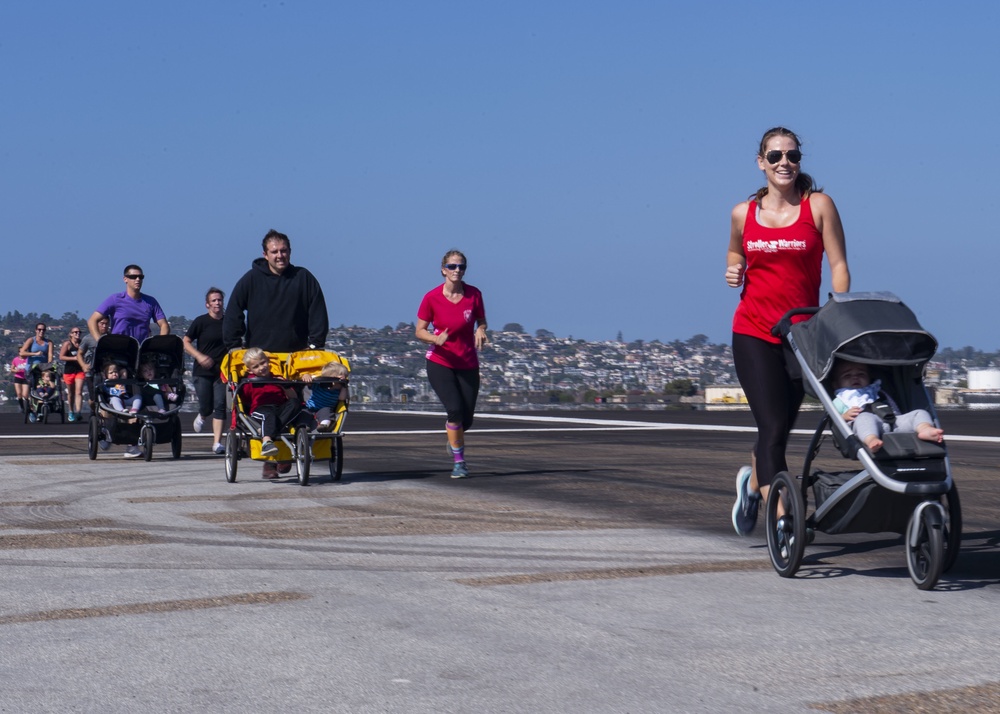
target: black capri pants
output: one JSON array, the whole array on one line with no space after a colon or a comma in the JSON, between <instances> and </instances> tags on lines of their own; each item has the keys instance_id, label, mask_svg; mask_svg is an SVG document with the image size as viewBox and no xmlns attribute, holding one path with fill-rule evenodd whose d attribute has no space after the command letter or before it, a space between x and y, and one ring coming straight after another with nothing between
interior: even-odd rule
<instances>
[{"instance_id":1,"label":"black capri pants","mask_svg":"<svg viewBox=\"0 0 1000 714\"><path fill-rule=\"evenodd\" d=\"M754 448L758 486L769 486L777 472L787 471L786 450L788 439L804 396L804 390L799 365L789 348L782 344L774 344L756 337L733 333L732 347L735 370L757 425L757 438Z\"/></svg>"},{"instance_id":2,"label":"black capri pants","mask_svg":"<svg viewBox=\"0 0 1000 714\"><path fill-rule=\"evenodd\" d=\"M203 418L207 418L211 415L214 419L224 420L226 415L226 393L225 386L220 377L199 376L194 376L194 385L199 404L199 413Z\"/></svg>"},{"instance_id":3,"label":"black capri pants","mask_svg":"<svg viewBox=\"0 0 1000 714\"><path fill-rule=\"evenodd\" d=\"M450 368L427 359L426 366L429 383L447 412L447 419L449 423L461 424L464 430L471 428L480 386L480 374L478 368L462 370Z\"/></svg>"}]
</instances>

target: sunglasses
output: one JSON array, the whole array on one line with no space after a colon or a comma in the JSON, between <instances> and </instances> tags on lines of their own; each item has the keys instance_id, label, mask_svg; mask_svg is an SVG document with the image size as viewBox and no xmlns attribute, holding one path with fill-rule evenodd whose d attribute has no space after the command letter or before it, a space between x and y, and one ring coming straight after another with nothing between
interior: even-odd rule
<instances>
[{"instance_id":1,"label":"sunglasses","mask_svg":"<svg viewBox=\"0 0 1000 714\"><path fill-rule=\"evenodd\" d=\"M452 271L465 271L467 266L464 264L449 263L444 266L447 270Z\"/></svg>"},{"instance_id":2,"label":"sunglasses","mask_svg":"<svg viewBox=\"0 0 1000 714\"><path fill-rule=\"evenodd\" d=\"M143 280L145 276L143 275L145 274L133 274L131 275L127 275L123 276L127 279L138 280Z\"/></svg>"},{"instance_id":3,"label":"sunglasses","mask_svg":"<svg viewBox=\"0 0 1000 714\"><path fill-rule=\"evenodd\" d=\"M790 163L799 164L802 157L802 153L799 149L794 149L783 152L778 150L772 150L767 152L764 157L769 164L777 164L781 159L785 155Z\"/></svg>"}]
</instances>

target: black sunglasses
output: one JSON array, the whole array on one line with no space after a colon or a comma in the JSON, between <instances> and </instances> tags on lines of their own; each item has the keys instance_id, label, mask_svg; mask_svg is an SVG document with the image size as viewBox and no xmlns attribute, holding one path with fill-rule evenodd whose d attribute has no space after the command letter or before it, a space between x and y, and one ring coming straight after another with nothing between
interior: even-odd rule
<instances>
[{"instance_id":1,"label":"black sunglasses","mask_svg":"<svg viewBox=\"0 0 1000 714\"><path fill-rule=\"evenodd\" d=\"M145 274L132 274L123 276L127 279L133 279L143 280L145 276L143 275Z\"/></svg>"},{"instance_id":2,"label":"black sunglasses","mask_svg":"<svg viewBox=\"0 0 1000 714\"><path fill-rule=\"evenodd\" d=\"M799 164L802 157L802 153L799 149L794 149L783 152L778 150L772 150L767 152L764 157L770 165L777 164L781 159L785 155L790 163Z\"/></svg>"},{"instance_id":3,"label":"black sunglasses","mask_svg":"<svg viewBox=\"0 0 1000 714\"><path fill-rule=\"evenodd\" d=\"M456 270L461 271L465 271L467 266L464 264L449 263L444 266L447 270L454 271Z\"/></svg>"}]
</instances>

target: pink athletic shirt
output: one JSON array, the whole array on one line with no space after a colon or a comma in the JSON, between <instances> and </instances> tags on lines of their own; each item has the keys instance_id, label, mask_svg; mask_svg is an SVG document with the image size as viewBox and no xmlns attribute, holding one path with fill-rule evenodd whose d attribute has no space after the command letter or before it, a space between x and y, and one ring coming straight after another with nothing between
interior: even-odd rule
<instances>
[{"instance_id":1,"label":"pink athletic shirt","mask_svg":"<svg viewBox=\"0 0 1000 714\"><path fill-rule=\"evenodd\" d=\"M752 336L776 344L782 340L771 335L771 330L790 308L817 307L822 273L823 239L815 225L808 197L801 200L799 218L790 226L775 228L760 225L756 219L757 202L750 200L743 232L743 250L746 262L741 300L735 312L732 332ZM792 320L798 322L809 316L798 316Z\"/></svg>"},{"instance_id":2,"label":"pink athletic shirt","mask_svg":"<svg viewBox=\"0 0 1000 714\"><path fill-rule=\"evenodd\" d=\"M447 328L449 335L447 340L443 346L431 345L426 354L427 359L453 369L475 369L479 367L478 355L475 345L476 321L485 322L485 312L481 291L470 285L464 283L464 295L458 303L453 303L443 295L443 286L437 286L424 296L419 307L417 318L433 324L433 334L437 335Z\"/></svg>"}]
</instances>

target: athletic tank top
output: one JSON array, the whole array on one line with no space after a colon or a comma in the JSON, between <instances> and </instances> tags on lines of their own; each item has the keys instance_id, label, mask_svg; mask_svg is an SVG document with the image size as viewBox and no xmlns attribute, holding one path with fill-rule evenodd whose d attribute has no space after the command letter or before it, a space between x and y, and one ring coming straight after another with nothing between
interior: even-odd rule
<instances>
[{"instance_id":1,"label":"athletic tank top","mask_svg":"<svg viewBox=\"0 0 1000 714\"><path fill-rule=\"evenodd\" d=\"M64 374L75 374L83 371L76 359L79 351L79 347L74 347L71 342L71 346L67 349L67 353L74 359L65 361Z\"/></svg>"},{"instance_id":2,"label":"athletic tank top","mask_svg":"<svg viewBox=\"0 0 1000 714\"><path fill-rule=\"evenodd\" d=\"M760 225L756 219L757 201L749 201L743 233L743 250L746 261L743 291L733 319L733 333L752 336L776 344L782 340L771 335L771 330L789 309L817 306L821 281L823 245L822 237L815 225L808 196L801 201L799 217L790 226L775 228ZM793 321L805 320L808 316L797 316Z\"/></svg>"}]
</instances>

